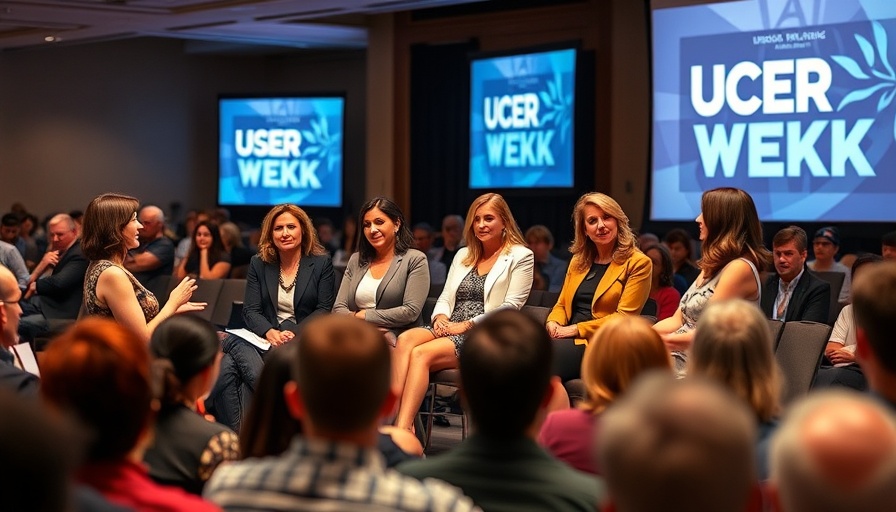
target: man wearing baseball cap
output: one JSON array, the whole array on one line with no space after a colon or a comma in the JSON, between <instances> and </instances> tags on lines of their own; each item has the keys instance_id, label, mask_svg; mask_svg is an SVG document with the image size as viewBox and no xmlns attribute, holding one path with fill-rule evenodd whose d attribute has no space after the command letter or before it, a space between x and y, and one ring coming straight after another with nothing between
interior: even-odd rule
<instances>
[{"instance_id":1,"label":"man wearing baseball cap","mask_svg":"<svg viewBox=\"0 0 896 512\"><path fill-rule=\"evenodd\" d=\"M839 296L838 301L842 303L849 303L851 286L850 269L834 259L839 250L840 244L840 237L838 229L832 226L820 228L815 234L813 240L813 251L815 259L806 264L811 270L819 272L841 272L845 274L844 281Z\"/></svg>"}]
</instances>

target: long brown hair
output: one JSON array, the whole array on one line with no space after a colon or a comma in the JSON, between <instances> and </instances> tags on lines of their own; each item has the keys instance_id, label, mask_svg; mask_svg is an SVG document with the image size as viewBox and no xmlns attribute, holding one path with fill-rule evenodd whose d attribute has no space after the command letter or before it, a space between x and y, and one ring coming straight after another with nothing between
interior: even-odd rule
<instances>
[{"instance_id":1,"label":"long brown hair","mask_svg":"<svg viewBox=\"0 0 896 512\"><path fill-rule=\"evenodd\" d=\"M88 259L93 261L111 258L116 255L124 256L128 250L122 233L124 229L136 214L139 203L137 199L133 197L114 193L107 193L96 197L89 203L85 212L82 225L82 239L81 244L83 253Z\"/></svg>"},{"instance_id":2,"label":"long brown hair","mask_svg":"<svg viewBox=\"0 0 896 512\"><path fill-rule=\"evenodd\" d=\"M735 259L743 257L749 260L761 271L769 266L772 260L772 254L764 247L761 225L754 202L749 194L738 188L724 187L707 191L703 194L701 204L702 214L706 232L705 238L702 243L702 258L698 263L706 279L712 278L729 263Z\"/></svg>"},{"instance_id":3,"label":"long brown hair","mask_svg":"<svg viewBox=\"0 0 896 512\"><path fill-rule=\"evenodd\" d=\"M525 239L510 210L509 206L501 195L496 193L486 193L476 198L469 207L464 225L464 238L469 251L462 263L468 266L475 264L483 254L482 244L476 236L472 225L476 211L482 207L488 205L494 208L504 223L504 243L502 250L506 252L512 245L526 245Z\"/></svg>"},{"instance_id":4,"label":"long brown hair","mask_svg":"<svg viewBox=\"0 0 896 512\"><path fill-rule=\"evenodd\" d=\"M573 215L575 234L570 251L573 255L571 266L578 271L584 271L589 268L598 254L596 245L588 237L585 230L585 218L584 209L586 205L593 205L613 217L617 222L617 238L612 260L617 263L622 263L636 251L636 238L629 224L629 219L619 204L611 197L602 193L592 192L582 195L575 204Z\"/></svg>"},{"instance_id":5,"label":"long brown hair","mask_svg":"<svg viewBox=\"0 0 896 512\"><path fill-rule=\"evenodd\" d=\"M299 222L302 233L301 250L301 255L322 255L327 253L326 249L319 243L312 221L305 211L293 204L282 204L273 207L266 215L262 223L260 238L258 246L258 252L260 259L266 263L273 263L279 261L279 254L273 241L273 233L274 223L279 216L285 213L291 213Z\"/></svg>"}]
</instances>

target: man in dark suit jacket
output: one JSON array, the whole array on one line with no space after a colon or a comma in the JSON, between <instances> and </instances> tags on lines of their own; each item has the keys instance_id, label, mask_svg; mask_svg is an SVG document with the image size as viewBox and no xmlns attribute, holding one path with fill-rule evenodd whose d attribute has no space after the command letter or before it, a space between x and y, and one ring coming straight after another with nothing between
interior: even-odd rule
<instances>
[{"instance_id":1,"label":"man in dark suit jacket","mask_svg":"<svg viewBox=\"0 0 896 512\"><path fill-rule=\"evenodd\" d=\"M807 236L804 230L796 226L791 226L778 231L773 240L774 263L777 273L766 280L762 287L761 302L762 309L769 318L787 321L810 321L822 323L828 323L830 299L830 285L812 274L805 265L807 254Z\"/></svg>"},{"instance_id":2,"label":"man in dark suit jacket","mask_svg":"<svg viewBox=\"0 0 896 512\"><path fill-rule=\"evenodd\" d=\"M30 276L25 298L31 301L25 308L26 312L19 323L19 333L23 341L31 341L38 337L46 335L53 331L56 321L75 320L78 316L83 296L83 286L88 263L81 249L77 227L72 218L66 214L58 214L48 221L48 237L51 243L51 249L43 257Z\"/></svg>"}]
</instances>

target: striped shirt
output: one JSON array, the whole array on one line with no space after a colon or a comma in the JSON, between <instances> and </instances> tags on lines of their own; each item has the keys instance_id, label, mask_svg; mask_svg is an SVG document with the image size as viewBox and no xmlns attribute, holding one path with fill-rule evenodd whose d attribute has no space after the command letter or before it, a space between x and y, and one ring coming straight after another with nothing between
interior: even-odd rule
<instances>
[{"instance_id":1,"label":"striped shirt","mask_svg":"<svg viewBox=\"0 0 896 512\"><path fill-rule=\"evenodd\" d=\"M378 511L476 511L480 510L457 489L439 480L427 479L422 482L386 468L382 455L374 448L366 448L350 444L296 437L287 451L282 456L250 459L220 466L205 487L204 497L228 511Z\"/></svg>"}]
</instances>

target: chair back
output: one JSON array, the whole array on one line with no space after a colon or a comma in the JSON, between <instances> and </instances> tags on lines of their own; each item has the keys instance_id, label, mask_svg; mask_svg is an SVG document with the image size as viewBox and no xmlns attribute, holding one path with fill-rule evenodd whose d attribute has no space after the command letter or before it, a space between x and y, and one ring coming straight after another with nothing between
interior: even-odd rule
<instances>
[{"instance_id":1,"label":"chair back","mask_svg":"<svg viewBox=\"0 0 896 512\"><path fill-rule=\"evenodd\" d=\"M227 327L231 317L232 304L236 301L242 302L244 300L246 285L246 279L224 279L220 292L214 304L211 318L211 322L218 327ZM210 302L209 307L213 307Z\"/></svg>"},{"instance_id":2,"label":"chair back","mask_svg":"<svg viewBox=\"0 0 896 512\"><path fill-rule=\"evenodd\" d=\"M772 344L772 350L776 351L778 347L784 326L784 322L780 320L768 319L769 326L771 333L773 343Z\"/></svg>"},{"instance_id":3,"label":"chair back","mask_svg":"<svg viewBox=\"0 0 896 512\"><path fill-rule=\"evenodd\" d=\"M207 302L207 307L203 310L190 313L211 323L218 298L224 283L225 279L200 279L196 281L197 289L193 292L190 302Z\"/></svg>"},{"instance_id":4,"label":"chair back","mask_svg":"<svg viewBox=\"0 0 896 512\"><path fill-rule=\"evenodd\" d=\"M521 312L525 313L538 322L542 325L545 325L547 318L550 313L551 309L543 306L537 306L525 305L521 308Z\"/></svg>"},{"instance_id":5,"label":"chair back","mask_svg":"<svg viewBox=\"0 0 896 512\"><path fill-rule=\"evenodd\" d=\"M828 325L814 322L798 321L784 322L779 344L775 351L775 357L782 371L784 378L784 387L781 398L782 405L786 405L808 392L817 372L826 345L829 340L832 328Z\"/></svg>"},{"instance_id":6,"label":"chair back","mask_svg":"<svg viewBox=\"0 0 896 512\"><path fill-rule=\"evenodd\" d=\"M845 279L846 274L842 272L826 271L812 271L816 276L830 284L830 303L828 319L827 323L833 325L842 306L839 305L839 298Z\"/></svg>"}]
</instances>

